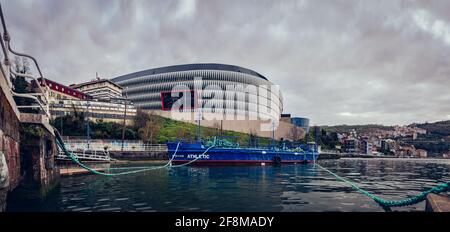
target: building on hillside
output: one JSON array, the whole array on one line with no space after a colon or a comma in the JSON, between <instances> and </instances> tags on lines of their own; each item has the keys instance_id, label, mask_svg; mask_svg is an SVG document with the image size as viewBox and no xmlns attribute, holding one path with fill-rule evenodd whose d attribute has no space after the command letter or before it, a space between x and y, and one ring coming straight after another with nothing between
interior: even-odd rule
<instances>
[{"instance_id":1,"label":"building on hillside","mask_svg":"<svg viewBox=\"0 0 450 232\"><path fill-rule=\"evenodd\" d=\"M108 102L100 101L69 100L68 100L52 100L50 103L50 108L51 118L54 119L58 117L68 115L72 115L76 113L83 113L90 121L97 122L113 122L122 124L125 117L125 122L128 126L132 124L136 115L137 111L133 104L131 102L119 101L112 101ZM126 108L126 115L125 112L125 106Z\"/></svg>"},{"instance_id":2,"label":"building on hillside","mask_svg":"<svg viewBox=\"0 0 450 232\"><path fill-rule=\"evenodd\" d=\"M442 157L448 159L446 158L450 158L450 151L449 151L445 153L443 153Z\"/></svg>"},{"instance_id":3,"label":"building on hillside","mask_svg":"<svg viewBox=\"0 0 450 232\"><path fill-rule=\"evenodd\" d=\"M358 153L360 149L359 146L360 141L358 139L354 138L348 138L343 141L343 151L349 153Z\"/></svg>"},{"instance_id":4,"label":"building on hillside","mask_svg":"<svg viewBox=\"0 0 450 232\"><path fill-rule=\"evenodd\" d=\"M49 106L51 119L55 119L58 117L66 115L72 115L76 112L83 113L88 117L90 121L99 122L110 122L123 123L124 116L126 119L126 124L131 124L136 113L136 109L132 102L127 102L123 99L112 99L108 101L102 101L94 98L90 95L67 86L48 79L39 78L38 81L42 87L43 83L42 80L45 80L45 84L49 87ZM32 85L36 86L36 84L33 80ZM125 106L127 107L126 114L125 113Z\"/></svg>"},{"instance_id":5,"label":"building on hillside","mask_svg":"<svg viewBox=\"0 0 450 232\"><path fill-rule=\"evenodd\" d=\"M417 149L416 152L416 157L419 158L427 158L427 151L423 149Z\"/></svg>"},{"instance_id":6,"label":"building on hillside","mask_svg":"<svg viewBox=\"0 0 450 232\"><path fill-rule=\"evenodd\" d=\"M361 154L365 154L368 155L372 154L372 144L366 139L364 139L360 141L359 146L359 151Z\"/></svg>"},{"instance_id":7,"label":"building on hillside","mask_svg":"<svg viewBox=\"0 0 450 232\"><path fill-rule=\"evenodd\" d=\"M349 133L349 137L356 138L358 138L358 134L356 130L355 129L351 129Z\"/></svg>"},{"instance_id":8,"label":"building on hillside","mask_svg":"<svg viewBox=\"0 0 450 232\"><path fill-rule=\"evenodd\" d=\"M345 137L342 133L337 133L336 131L336 138L338 139L336 139L339 143L343 144L343 141Z\"/></svg>"},{"instance_id":9,"label":"building on hillside","mask_svg":"<svg viewBox=\"0 0 450 232\"><path fill-rule=\"evenodd\" d=\"M69 86L74 89L75 89L91 96L95 99L101 100L108 101L112 99L120 99L124 96L122 96L123 88L117 84L107 79L101 79L99 78L94 80L87 82L77 84L73 84Z\"/></svg>"},{"instance_id":10,"label":"building on hillside","mask_svg":"<svg viewBox=\"0 0 450 232\"><path fill-rule=\"evenodd\" d=\"M399 146L395 153L398 157L403 158L410 158L415 157L416 153L416 150L414 146L412 145L401 145L403 146Z\"/></svg>"},{"instance_id":11,"label":"building on hillside","mask_svg":"<svg viewBox=\"0 0 450 232\"><path fill-rule=\"evenodd\" d=\"M383 139L382 141L381 139L380 151L386 153L395 153L396 145L396 141L391 139Z\"/></svg>"},{"instance_id":12,"label":"building on hillside","mask_svg":"<svg viewBox=\"0 0 450 232\"><path fill-rule=\"evenodd\" d=\"M400 137L410 136L414 139L415 137L416 139L419 134L426 134L426 130L424 129L412 126L394 126L395 133L394 134L395 136Z\"/></svg>"}]
</instances>

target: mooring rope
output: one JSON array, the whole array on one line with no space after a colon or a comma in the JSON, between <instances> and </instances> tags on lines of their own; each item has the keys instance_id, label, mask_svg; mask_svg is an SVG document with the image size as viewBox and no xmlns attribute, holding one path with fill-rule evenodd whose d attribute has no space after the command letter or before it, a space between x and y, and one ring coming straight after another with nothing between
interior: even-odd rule
<instances>
[{"instance_id":1,"label":"mooring rope","mask_svg":"<svg viewBox=\"0 0 450 232\"><path fill-rule=\"evenodd\" d=\"M161 169L169 167L180 167L185 166L192 163L196 161L203 155L211 149L214 145L211 146L206 149L202 154L198 156L194 159L186 163L179 165L172 165L172 162L178 150L179 146L181 142L178 142L177 146L169 162L162 166L151 167L143 168L138 170L128 171L117 173L107 173L98 171L80 162L75 156L75 155L66 148L65 145L56 129L55 128L55 133L56 143L57 145L66 155L73 162L77 164L81 167L85 169L94 174L106 176L117 176L122 175L133 174L142 172L147 171ZM133 169L128 167L123 169Z\"/></svg>"},{"instance_id":2,"label":"mooring rope","mask_svg":"<svg viewBox=\"0 0 450 232\"><path fill-rule=\"evenodd\" d=\"M69 151L65 148L64 144L61 144L57 139L57 144L63 151L72 161L73 162L77 164L81 167L85 169L94 174L106 176L116 176L130 174L138 173L146 171L161 169L168 167L170 165L171 159L166 165L160 166L143 168L138 170L128 171L117 173L107 173L98 171L82 163Z\"/></svg>"},{"instance_id":3,"label":"mooring rope","mask_svg":"<svg viewBox=\"0 0 450 232\"><path fill-rule=\"evenodd\" d=\"M384 208L397 207L406 206L416 204L426 199L426 196L431 193L435 193L436 194L446 192L450 190L450 181L445 183L440 184L434 187L420 193L412 197L407 198L400 200L386 200L372 194L361 188L354 183L340 176L326 168L316 163L315 166L316 166L332 175L339 180L344 182L359 192L365 195L373 200L377 203Z\"/></svg>"}]
</instances>

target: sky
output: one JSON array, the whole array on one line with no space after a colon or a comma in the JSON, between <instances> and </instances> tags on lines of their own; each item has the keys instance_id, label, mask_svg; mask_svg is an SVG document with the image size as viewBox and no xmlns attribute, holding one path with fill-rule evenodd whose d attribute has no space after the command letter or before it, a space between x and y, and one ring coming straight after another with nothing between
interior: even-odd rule
<instances>
[{"instance_id":1,"label":"sky","mask_svg":"<svg viewBox=\"0 0 450 232\"><path fill-rule=\"evenodd\" d=\"M273 1L257 0L188 0L180 1L164 0L158 1L116 0L1 0L13 49L31 54L37 58L44 76L64 84L69 84L92 80L98 71L100 77L109 78L137 71L164 66L191 63L221 63L237 65L257 71L279 86L284 96L284 112L294 116L309 117L312 125L365 124L404 125L416 122L431 122L450 119L450 1L444 0L415 1L329 0Z\"/></svg>"}]
</instances>

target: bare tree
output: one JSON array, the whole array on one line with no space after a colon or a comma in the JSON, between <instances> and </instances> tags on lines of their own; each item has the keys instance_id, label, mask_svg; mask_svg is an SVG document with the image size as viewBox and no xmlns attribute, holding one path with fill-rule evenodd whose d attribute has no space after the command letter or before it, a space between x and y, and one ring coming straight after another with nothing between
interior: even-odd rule
<instances>
[{"instance_id":1,"label":"bare tree","mask_svg":"<svg viewBox=\"0 0 450 232\"><path fill-rule=\"evenodd\" d=\"M149 119L149 113L148 113L140 108L138 108L137 111L136 116L134 118L134 126L139 129L145 127L146 124Z\"/></svg>"},{"instance_id":2,"label":"bare tree","mask_svg":"<svg viewBox=\"0 0 450 232\"><path fill-rule=\"evenodd\" d=\"M28 93L31 91L31 87L29 82L28 82L24 76L15 76L13 79L11 76L11 82L13 85L14 91L18 93ZM16 55L14 62L14 68L16 73L23 74L31 74L31 70L29 66L30 66L28 60L25 58L20 58ZM27 98L17 97L15 96L14 98L18 106L19 105L32 105L34 101L34 100ZM35 110L29 109L24 109L21 111L26 112L35 112Z\"/></svg>"},{"instance_id":3,"label":"bare tree","mask_svg":"<svg viewBox=\"0 0 450 232\"><path fill-rule=\"evenodd\" d=\"M252 127L249 131L249 146L254 147L258 146L258 140L256 130L253 128Z\"/></svg>"},{"instance_id":4,"label":"bare tree","mask_svg":"<svg viewBox=\"0 0 450 232\"><path fill-rule=\"evenodd\" d=\"M221 124L219 121L214 121L213 126L213 127L215 130L215 134L218 135L222 135L222 131Z\"/></svg>"},{"instance_id":5,"label":"bare tree","mask_svg":"<svg viewBox=\"0 0 450 232\"><path fill-rule=\"evenodd\" d=\"M151 112L150 112L144 126L138 129L138 132L141 139L146 142L152 143L156 143L156 136L162 127L162 123L161 118L153 113Z\"/></svg>"}]
</instances>

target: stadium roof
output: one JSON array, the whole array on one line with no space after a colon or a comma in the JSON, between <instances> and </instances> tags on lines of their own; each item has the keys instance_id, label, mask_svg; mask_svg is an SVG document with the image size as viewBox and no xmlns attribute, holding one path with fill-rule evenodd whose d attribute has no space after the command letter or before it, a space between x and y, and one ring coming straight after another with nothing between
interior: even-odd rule
<instances>
[{"instance_id":1,"label":"stadium roof","mask_svg":"<svg viewBox=\"0 0 450 232\"><path fill-rule=\"evenodd\" d=\"M110 79L115 82L122 81L143 76L174 72L184 71L197 70L215 70L230 71L247 74L259 77L267 81L267 78L260 74L252 70L237 66L233 65L222 64L214 63L196 63L194 64L189 64L177 65L162 67L140 71L120 76Z\"/></svg>"}]
</instances>

